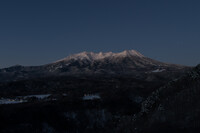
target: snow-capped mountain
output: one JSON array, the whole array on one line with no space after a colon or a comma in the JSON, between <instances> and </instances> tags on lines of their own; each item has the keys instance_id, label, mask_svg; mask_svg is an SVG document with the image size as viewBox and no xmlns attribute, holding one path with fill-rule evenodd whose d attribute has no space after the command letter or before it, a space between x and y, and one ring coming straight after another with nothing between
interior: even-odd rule
<instances>
[{"instance_id":1,"label":"snow-capped mountain","mask_svg":"<svg viewBox=\"0 0 200 133\"><path fill-rule=\"evenodd\" d=\"M164 63L151 59L134 50L125 50L125 51L118 53L109 52L105 53L99 52L101 53L85 52L80 53L72 55L71 55L63 59L59 60L54 63L47 65L46 66L46 70L48 70L51 72L61 71L66 73L70 72L83 73L99 73L104 72L102 73L119 74L126 74L134 72L138 72L143 69L147 70L145 71L147 72L152 70L153 71L159 69L166 70L170 68L177 69L183 68L183 66Z\"/></svg>"},{"instance_id":2,"label":"snow-capped mountain","mask_svg":"<svg viewBox=\"0 0 200 133\"><path fill-rule=\"evenodd\" d=\"M151 59L134 50L127 50L117 53L110 52L104 53L84 52L76 54L71 55L65 58L49 64L40 66L34 66L29 67L21 66L19 65L7 68L1 69L0 70L0 81L18 80L20 79L35 78L39 77L48 76L73 75L91 75L95 74L106 75L111 75L115 74L120 75L134 75L156 72L154 71L157 70L163 70L161 71L156 71L157 72L161 73L172 71L176 71L185 68L184 66L177 65L164 63Z\"/></svg>"}]
</instances>

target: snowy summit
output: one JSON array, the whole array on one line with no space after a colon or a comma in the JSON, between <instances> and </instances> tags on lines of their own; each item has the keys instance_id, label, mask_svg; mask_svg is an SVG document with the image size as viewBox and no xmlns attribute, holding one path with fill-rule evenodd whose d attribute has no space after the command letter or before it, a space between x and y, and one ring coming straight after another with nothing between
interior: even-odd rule
<instances>
[{"instance_id":1,"label":"snowy summit","mask_svg":"<svg viewBox=\"0 0 200 133\"><path fill-rule=\"evenodd\" d=\"M143 58L144 56L140 53L135 50L125 50L125 51L117 53L109 52L104 53L102 52L97 53L91 52L83 52L76 54L71 55L63 59L56 61L57 62L69 60L73 59L76 60L81 60L85 59L93 61L94 60L100 60L102 59L112 57L110 58L117 57L134 57L132 56Z\"/></svg>"}]
</instances>

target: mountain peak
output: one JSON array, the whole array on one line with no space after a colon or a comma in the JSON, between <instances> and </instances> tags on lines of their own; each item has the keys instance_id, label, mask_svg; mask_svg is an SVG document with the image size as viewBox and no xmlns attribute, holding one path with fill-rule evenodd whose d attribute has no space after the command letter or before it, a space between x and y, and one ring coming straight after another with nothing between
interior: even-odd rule
<instances>
[{"instance_id":1,"label":"mountain peak","mask_svg":"<svg viewBox=\"0 0 200 133\"><path fill-rule=\"evenodd\" d=\"M111 57L113 58L114 57L128 57L133 56L140 57L140 58L144 57L143 55L135 50L125 50L123 51L118 53L108 52L103 53L103 52L96 53L92 52L86 52L86 51L76 54L71 55L61 60L60 60L56 62L69 60L71 59L80 60L86 59L89 60L98 60Z\"/></svg>"},{"instance_id":2,"label":"mountain peak","mask_svg":"<svg viewBox=\"0 0 200 133\"><path fill-rule=\"evenodd\" d=\"M122 52L117 54L125 56L131 56L144 57L142 54L135 50L125 50Z\"/></svg>"}]
</instances>

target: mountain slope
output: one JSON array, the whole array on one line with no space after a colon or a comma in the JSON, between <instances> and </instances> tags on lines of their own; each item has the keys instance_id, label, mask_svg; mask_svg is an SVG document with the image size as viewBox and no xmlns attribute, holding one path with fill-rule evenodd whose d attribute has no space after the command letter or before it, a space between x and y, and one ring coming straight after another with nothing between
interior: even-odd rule
<instances>
[{"instance_id":1,"label":"mountain slope","mask_svg":"<svg viewBox=\"0 0 200 133\"><path fill-rule=\"evenodd\" d=\"M153 60L144 56L140 53L134 50L128 50L118 53L114 53L110 52L106 53L101 53L85 52L73 55L58 61L53 64L51 64L47 65L47 68L51 71L73 72L82 73L100 73L104 71L106 73L115 74L120 73L124 73L128 72L129 73L137 71L141 69L151 70L152 69L161 68L165 68L169 67L177 69L178 68L183 68L183 66L174 65L160 62L158 61Z\"/></svg>"}]
</instances>

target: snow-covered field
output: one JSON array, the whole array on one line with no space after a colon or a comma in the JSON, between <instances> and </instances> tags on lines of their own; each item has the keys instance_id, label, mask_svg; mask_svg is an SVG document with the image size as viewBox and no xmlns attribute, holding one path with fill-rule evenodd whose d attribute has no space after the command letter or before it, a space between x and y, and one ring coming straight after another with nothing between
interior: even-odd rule
<instances>
[{"instance_id":1,"label":"snow-covered field","mask_svg":"<svg viewBox=\"0 0 200 133\"><path fill-rule=\"evenodd\" d=\"M50 94L42 94L40 95L32 95L22 96L18 96L15 98L1 98L0 100L0 104L14 104L23 103L28 101L28 98L37 98L38 100L42 100L49 97L50 96L52 95Z\"/></svg>"},{"instance_id":2,"label":"snow-covered field","mask_svg":"<svg viewBox=\"0 0 200 133\"><path fill-rule=\"evenodd\" d=\"M14 98L0 98L0 105L3 104L17 104L27 102L29 101L29 98L35 98L39 100L48 100L46 101L52 100L54 101L58 99L54 98L53 99L49 97L53 94L41 94L39 95L32 95L22 96L18 96ZM98 95L100 94L86 94L81 98L84 100L95 100L100 99L102 98ZM63 96L67 96L68 95L64 93Z\"/></svg>"},{"instance_id":3,"label":"snow-covered field","mask_svg":"<svg viewBox=\"0 0 200 133\"><path fill-rule=\"evenodd\" d=\"M2 99L4 98L0 99L0 104L16 104L20 103L27 102L26 100L22 100L12 99Z\"/></svg>"},{"instance_id":4,"label":"snow-covered field","mask_svg":"<svg viewBox=\"0 0 200 133\"><path fill-rule=\"evenodd\" d=\"M33 97L40 99L44 99L49 97L50 96L52 95L50 94L42 94L40 95L35 95L21 96L18 97L25 99Z\"/></svg>"}]
</instances>

